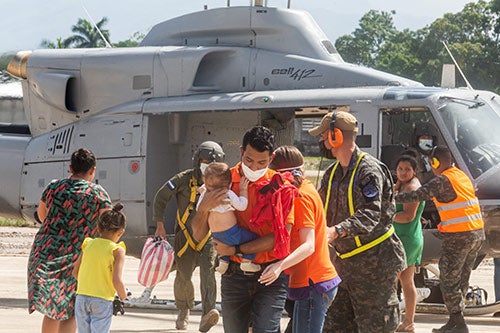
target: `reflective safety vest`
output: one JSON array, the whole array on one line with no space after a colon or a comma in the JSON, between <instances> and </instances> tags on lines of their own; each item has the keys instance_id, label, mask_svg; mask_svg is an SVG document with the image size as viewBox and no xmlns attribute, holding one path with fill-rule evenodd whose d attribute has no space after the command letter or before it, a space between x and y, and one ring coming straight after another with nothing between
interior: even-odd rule
<instances>
[{"instance_id":1,"label":"reflective safety vest","mask_svg":"<svg viewBox=\"0 0 500 333\"><path fill-rule=\"evenodd\" d=\"M394 228L392 223L389 228L385 233L373 240L367 243L363 244L360 239L359 236L355 236L354 239L356 244L356 248L346 253L342 254L336 251L338 257L342 259L350 258L351 257L370 249L388 239L394 232ZM358 167L362 159L366 154L364 152L359 155L350 179L348 190L348 201L350 216L354 215L353 190L354 178ZM328 204L330 199L333 176L339 164L338 160L332 170L329 179L326 197L324 207L325 215L327 214Z\"/></svg>"},{"instance_id":2,"label":"reflective safety vest","mask_svg":"<svg viewBox=\"0 0 500 333\"><path fill-rule=\"evenodd\" d=\"M452 167L442 172L442 173L450 182L457 195L456 199L450 202L444 203L437 201L435 197L433 199L439 214L441 222L438 226L439 232L463 232L482 229L484 225L478 199L475 194L474 188L472 183L465 173L457 168L452 166Z\"/></svg>"}]
</instances>

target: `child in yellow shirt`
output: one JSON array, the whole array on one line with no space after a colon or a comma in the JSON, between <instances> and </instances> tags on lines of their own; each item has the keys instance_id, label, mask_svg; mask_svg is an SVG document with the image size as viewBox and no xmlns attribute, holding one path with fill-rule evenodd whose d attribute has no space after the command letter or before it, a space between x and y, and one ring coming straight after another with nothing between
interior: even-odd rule
<instances>
[{"instance_id":1,"label":"child in yellow shirt","mask_svg":"<svg viewBox=\"0 0 500 333\"><path fill-rule=\"evenodd\" d=\"M73 274L78 280L75 305L75 316L79 333L100 333L109 332L113 313L113 299L114 301L115 290L122 301L128 296L122 279L122 275L126 248L123 242L117 243L125 231L126 223L126 217L121 211L123 205L119 202L111 209L103 212L99 219L98 226L101 237L93 239L87 237L82 244L82 253L75 264Z\"/></svg>"}]
</instances>

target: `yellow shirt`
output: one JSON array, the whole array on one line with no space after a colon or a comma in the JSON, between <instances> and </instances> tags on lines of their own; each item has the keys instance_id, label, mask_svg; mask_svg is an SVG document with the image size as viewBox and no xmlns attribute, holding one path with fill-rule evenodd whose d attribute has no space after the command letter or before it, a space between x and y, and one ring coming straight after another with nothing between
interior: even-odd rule
<instances>
[{"instance_id":1,"label":"yellow shirt","mask_svg":"<svg viewBox=\"0 0 500 333\"><path fill-rule=\"evenodd\" d=\"M77 294L96 297L111 301L114 299L115 291L112 279L113 275L114 261L113 252L120 247L126 249L125 244L121 242L117 244L107 239L101 238L92 239L87 237L82 244L82 258L78 276Z\"/></svg>"}]
</instances>

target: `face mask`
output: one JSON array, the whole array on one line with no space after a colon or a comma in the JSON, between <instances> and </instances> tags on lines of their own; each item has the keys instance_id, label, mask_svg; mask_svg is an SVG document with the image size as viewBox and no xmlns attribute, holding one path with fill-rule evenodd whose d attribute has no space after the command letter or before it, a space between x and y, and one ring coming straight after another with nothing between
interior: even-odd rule
<instances>
[{"instance_id":1,"label":"face mask","mask_svg":"<svg viewBox=\"0 0 500 333\"><path fill-rule=\"evenodd\" d=\"M418 147L423 151L430 151L432 148L433 140L425 139L421 139L423 140L419 140Z\"/></svg>"},{"instance_id":2,"label":"face mask","mask_svg":"<svg viewBox=\"0 0 500 333\"><path fill-rule=\"evenodd\" d=\"M206 169L208 166L208 164L204 163L200 163L200 170L202 174L204 174Z\"/></svg>"},{"instance_id":3,"label":"face mask","mask_svg":"<svg viewBox=\"0 0 500 333\"><path fill-rule=\"evenodd\" d=\"M334 157L331 152L331 150L327 149L325 145L324 141L320 141L318 142L320 153L320 154L324 157L328 159L334 159Z\"/></svg>"},{"instance_id":4,"label":"face mask","mask_svg":"<svg viewBox=\"0 0 500 333\"><path fill-rule=\"evenodd\" d=\"M241 164L244 175L249 181L254 182L256 181L265 175L268 169L266 166L266 168L254 171L253 171L245 165L246 164L242 162Z\"/></svg>"}]
</instances>

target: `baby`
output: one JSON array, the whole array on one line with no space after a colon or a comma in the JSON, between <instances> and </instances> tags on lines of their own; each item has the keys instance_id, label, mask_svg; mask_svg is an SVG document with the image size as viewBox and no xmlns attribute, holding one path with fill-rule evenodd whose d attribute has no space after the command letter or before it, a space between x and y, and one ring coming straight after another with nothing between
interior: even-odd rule
<instances>
[{"instance_id":1,"label":"baby","mask_svg":"<svg viewBox=\"0 0 500 333\"><path fill-rule=\"evenodd\" d=\"M228 203L214 208L210 211L208 219L208 224L214 238L228 245L232 246L242 244L258 238L258 235L238 226L234 210L245 211L248 204L248 179L242 177L239 188L240 192L239 198L230 188L232 179L230 168L224 163L214 162L209 164L204 173L204 184L200 189L201 195L198 203L201 202L206 191L212 191L221 188L227 189L228 199ZM255 254L244 254L240 265L240 269L245 272L257 272L261 269L260 265L251 262L255 258ZM220 274L224 274L228 268L229 262L229 257L225 256L219 258L219 265L216 269Z\"/></svg>"}]
</instances>

